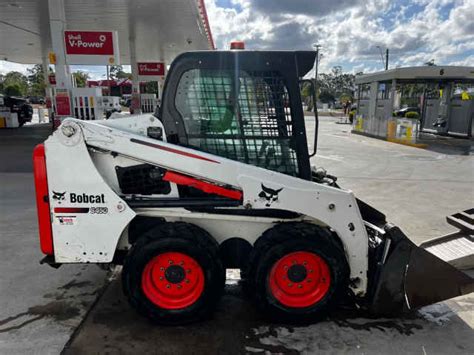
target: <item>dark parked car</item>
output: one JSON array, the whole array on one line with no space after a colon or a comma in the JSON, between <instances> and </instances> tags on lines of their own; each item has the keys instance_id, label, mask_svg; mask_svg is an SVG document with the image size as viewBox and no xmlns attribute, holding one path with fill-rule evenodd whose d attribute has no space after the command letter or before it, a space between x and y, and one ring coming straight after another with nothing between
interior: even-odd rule
<instances>
[{"instance_id":1,"label":"dark parked car","mask_svg":"<svg viewBox=\"0 0 474 355\"><path fill-rule=\"evenodd\" d=\"M400 109L394 112L395 116L398 117L405 117L406 113L409 112L418 112L416 113L420 114L420 109L417 107L406 107L401 109Z\"/></svg>"},{"instance_id":2,"label":"dark parked car","mask_svg":"<svg viewBox=\"0 0 474 355\"><path fill-rule=\"evenodd\" d=\"M4 96L3 99L5 107L9 108L11 113L17 113L19 125L22 126L27 122L31 122L33 115L33 107L29 104L27 100L23 98Z\"/></svg>"},{"instance_id":3,"label":"dark parked car","mask_svg":"<svg viewBox=\"0 0 474 355\"><path fill-rule=\"evenodd\" d=\"M45 100L44 97L38 96L29 96L28 99L29 103L34 104L45 104Z\"/></svg>"}]
</instances>

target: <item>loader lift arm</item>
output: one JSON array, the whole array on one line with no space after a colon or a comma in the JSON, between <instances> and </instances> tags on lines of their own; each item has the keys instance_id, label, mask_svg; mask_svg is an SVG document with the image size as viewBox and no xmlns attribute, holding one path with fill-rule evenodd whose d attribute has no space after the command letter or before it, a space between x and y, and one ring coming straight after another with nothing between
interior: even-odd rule
<instances>
[{"instance_id":1,"label":"loader lift arm","mask_svg":"<svg viewBox=\"0 0 474 355\"><path fill-rule=\"evenodd\" d=\"M360 255L367 255L368 246L366 229L352 192L336 188L231 160L203 152L111 128L114 122L108 122L107 126L96 122L67 119L55 135L62 136L60 140L74 140L81 141L84 147L117 156L123 156L140 162L158 166L180 178L193 179L208 186L224 189L231 194L243 194L241 199L219 199L215 201L216 207L220 204L233 205L238 204L246 209L268 209L268 201L261 197L262 184L275 190L283 189L278 193L278 200L271 207L307 216L331 227L341 239L347 250L353 250L347 256L353 278L358 280L355 287L355 294L365 294L367 282L367 258ZM167 197L156 199L145 199L137 200L131 203L157 204L184 207L189 200L174 200ZM65 137L63 132L74 132L71 137ZM328 205L334 205L337 210L337 217L334 209ZM208 199L209 206L213 205L213 201ZM198 198L196 204L203 203ZM56 150L61 148L56 145Z\"/></svg>"}]
</instances>

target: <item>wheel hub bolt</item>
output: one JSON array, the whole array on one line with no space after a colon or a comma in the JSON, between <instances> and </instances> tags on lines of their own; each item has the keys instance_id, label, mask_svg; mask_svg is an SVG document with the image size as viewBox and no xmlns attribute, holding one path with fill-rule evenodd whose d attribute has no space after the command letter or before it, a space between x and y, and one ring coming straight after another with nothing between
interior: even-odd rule
<instances>
[{"instance_id":1,"label":"wheel hub bolt","mask_svg":"<svg viewBox=\"0 0 474 355\"><path fill-rule=\"evenodd\" d=\"M298 284L298 288L302 288L302 285L300 284Z\"/></svg>"},{"instance_id":2,"label":"wheel hub bolt","mask_svg":"<svg viewBox=\"0 0 474 355\"><path fill-rule=\"evenodd\" d=\"M166 287L167 288L169 289L171 287L170 284L167 284Z\"/></svg>"},{"instance_id":3,"label":"wheel hub bolt","mask_svg":"<svg viewBox=\"0 0 474 355\"><path fill-rule=\"evenodd\" d=\"M185 282L188 283L190 282L189 279L185 279Z\"/></svg>"}]
</instances>

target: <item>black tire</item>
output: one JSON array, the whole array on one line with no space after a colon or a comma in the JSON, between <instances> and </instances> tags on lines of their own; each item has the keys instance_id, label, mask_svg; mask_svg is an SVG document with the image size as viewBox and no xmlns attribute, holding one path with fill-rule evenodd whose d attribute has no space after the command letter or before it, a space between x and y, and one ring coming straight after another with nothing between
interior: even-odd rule
<instances>
[{"instance_id":1,"label":"black tire","mask_svg":"<svg viewBox=\"0 0 474 355\"><path fill-rule=\"evenodd\" d=\"M194 225L180 222L172 223L167 222L157 226L142 235L136 242L131 249L125 260L122 273L123 290L131 306L144 316L157 323L173 325L190 323L210 316L220 297L225 283L225 271L218 254L218 244L206 231ZM195 302L183 308L177 309L171 309L159 306L146 296L142 286L142 275L148 263L156 256L167 252L181 253L193 258L199 265L203 271L204 279L203 291Z\"/></svg>"},{"instance_id":2,"label":"black tire","mask_svg":"<svg viewBox=\"0 0 474 355\"><path fill-rule=\"evenodd\" d=\"M245 273L247 281L244 285L254 296L258 307L271 318L277 321L283 321L295 323L306 323L318 320L326 314L347 292L349 276L349 269L343 249L337 237L327 229L309 223L285 223L276 226L265 232L255 244L249 266ZM302 307L291 307L280 302L272 293L269 278L273 267L282 257L295 252L307 252L315 255L323 260L328 267L330 275L329 287L322 298L313 304Z\"/></svg>"}]
</instances>

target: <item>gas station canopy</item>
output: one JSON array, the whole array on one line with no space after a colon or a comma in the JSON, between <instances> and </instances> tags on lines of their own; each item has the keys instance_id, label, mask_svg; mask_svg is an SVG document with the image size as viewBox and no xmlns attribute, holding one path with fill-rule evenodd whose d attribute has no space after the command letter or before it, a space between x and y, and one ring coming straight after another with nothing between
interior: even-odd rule
<instances>
[{"instance_id":1,"label":"gas station canopy","mask_svg":"<svg viewBox=\"0 0 474 355\"><path fill-rule=\"evenodd\" d=\"M215 49L203 0L64 0L64 8L66 20L66 28L72 30L105 30L118 32L120 58L121 64L131 64L131 43L134 38L136 61L163 61L169 64L180 52L199 49ZM25 64L42 63L42 59L52 50L48 4L48 0L0 0L0 59Z\"/></svg>"}]
</instances>

